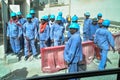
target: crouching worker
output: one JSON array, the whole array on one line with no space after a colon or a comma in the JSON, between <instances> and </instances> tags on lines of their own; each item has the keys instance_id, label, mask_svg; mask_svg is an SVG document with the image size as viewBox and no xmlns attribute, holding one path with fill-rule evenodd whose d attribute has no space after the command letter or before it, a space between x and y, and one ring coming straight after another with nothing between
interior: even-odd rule
<instances>
[{"instance_id":1,"label":"crouching worker","mask_svg":"<svg viewBox=\"0 0 120 80\"><path fill-rule=\"evenodd\" d=\"M24 46L25 60L27 60L29 58L30 54L30 49L32 49L32 53L34 58L37 58L37 54L35 46L35 42L37 37L37 30L36 25L32 22L31 18L32 20L32 15L29 14L25 17L27 18L27 22L23 25L23 29L24 41Z\"/></svg>"},{"instance_id":2,"label":"crouching worker","mask_svg":"<svg viewBox=\"0 0 120 80\"><path fill-rule=\"evenodd\" d=\"M82 51L82 47L81 43L82 41L80 35L80 33L78 33L79 27L80 26L76 23L73 23L69 26L70 30L71 35L72 34L70 38L66 44L64 51L64 60L67 62L68 66L68 72L71 73L78 72L79 71L79 67L78 63L82 61L82 56L83 58ZM72 80L78 80L78 78L74 79L69 79Z\"/></svg>"},{"instance_id":3,"label":"crouching worker","mask_svg":"<svg viewBox=\"0 0 120 80\"><path fill-rule=\"evenodd\" d=\"M105 68L106 63L107 59L107 55L109 50L109 47L110 45L115 53L114 45L115 47L114 39L110 31L109 32L107 28L109 27L110 23L110 21L108 20L104 20L102 23L102 28L97 29L96 33L95 34L94 42L100 49L100 54L101 58L98 68L100 70L104 70Z\"/></svg>"}]
</instances>

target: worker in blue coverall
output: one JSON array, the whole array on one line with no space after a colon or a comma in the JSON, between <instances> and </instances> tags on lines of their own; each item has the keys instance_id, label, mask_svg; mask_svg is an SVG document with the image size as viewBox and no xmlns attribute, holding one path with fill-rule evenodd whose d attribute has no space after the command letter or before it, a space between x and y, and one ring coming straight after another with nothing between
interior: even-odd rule
<instances>
[{"instance_id":1,"label":"worker in blue coverall","mask_svg":"<svg viewBox=\"0 0 120 80\"><path fill-rule=\"evenodd\" d=\"M40 48L48 47L47 46L47 42L50 36L50 29L48 24L47 21L48 18L46 16L42 16L41 21L40 27L39 30L40 28L39 32L39 36L40 44Z\"/></svg>"},{"instance_id":2,"label":"worker in blue coverall","mask_svg":"<svg viewBox=\"0 0 120 80\"><path fill-rule=\"evenodd\" d=\"M105 20L102 22L102 26L104 27L97 29L97 30L95 34L94 43L100 48L100 52L101 58L98 68L100 70L104 70L106 65L108 50L109 52L109 47L111 46L113 50L114 53L115 51L114 47L115 45L114 39L110 31L109 32L107 28L109 27L110 23L110 21L109 20Z\"/></svg>"},{"instance_id":3,"label":"worker in blue coverall","mask_svg":"<svg viewBox=\"0 0 120 80\"><path fill-rule=\"evenodd\" d=\"M63 17L63 13L60 11L59 13L58 11L58 16L61 16L62 18L61 22L61 26L63 26L63 32L64 34L66 21L65 18ZM62 39L62 43L60 44L64 44L65 38L63 34Z\"/></svg>"},{"instance_id":4,"label":"worker in blue coverall","mask_svg":"<svg viewBox=\"0 0 120 80\"><path fill-rule=\"evenodd\" d=\"M78 23L78 16L74 15L72 18L72 23ZM67 41L71 36L71 35L70 31L68 31L67 36Z\"/></svg>"},{"instance_id":5,"label":"worker in blue coverall","mask_svg":"<svg viewBox=\"0 0 120 80\"><path fill-rule=\"evenodd\" d=\"M35 42L37 38L37 30L36 26L34 22L32 22L32 15L31 14L27 14L26 19L27 17L27 22L23 25L23 29L24 41L24 48L25 60L26 60L30 57L31 53L30 55L30 48L32 51L33 57L36 58L37 58L37 53L35 45Z\"/></svg>"},{"instance_id":6,"label":"worker in blue coverall","mask_svg":"<svg viewBox=\"0 0 120 80\"><path fill-rule=\"evenodd\" d=\"M63 26L61 25L62 17L61 16L57 16L56 21L56 23L51 27L50 34L51 41L54 45L55 46L61 45L62 43L63 30Z\"/></svg>"},{"instance_id":7,"label":"worker in blue coverall","mask_svg":"<svg viewBox=\"0 0 120 80\"><path fill-rule=\"evenodd\" d=\"M94 40L94 36L96 31L99 27L97 18L93 18L92 21L91 25L90 23L89 32L90 32L89 35L89 40L93 41Z\"/></svg>"},{"instance_id":8,"label":"worker in blue coverall","mask_svg":"<svg viewBox=\"0 0 120 80\"><path fill-rule=\"evenodd\" d=\"M64 53L64 59L68 65L68 72L71 73L78 72L79 71L79 67L78 63L82 61L83 57L82 51L82 47L81 42L82 42L79 32L78 34L79 26L77 23L73 23L69 26L70 30L70 31L72 35L65 46ZM77 79L69 79L72 80L80 80L76 78Z\"/></svg>"},{"instance_id":9,"label":"worker in blue coverall","mask_svg":"<svg viewBox=\"0 0 120 80\"><path fill-rule=\"evenodd\" d=\"M55 24L55 15L51 14L50 17L49 26L51 31L52 26ZM49 41L50 46L53 46L54 44L53 45L52 40L53 39L49 38L50 42Z\"/></svg>"},{"instance_id":10,"label":"worker in blue coverall","mask_svg":"<svg viewBox=\"0 0 120 80\"><path fill-rule=\"evenodd\" d=\"M92 21L89 17L90 17L90 13L89 12L85 12L87 13L84 13L85 18L83 26L83 41L88 41L89 39L89 27Z\"/></svg>"},{"instance_id":11,"label":"worker in blue coverall","mask_svg":"<svg viewBox=\"0 0 120 80\"><path fill-rule=\"evenodd\" d=\"M13 53L14 51L13 55L19 55L20 53L20 37L22 33L22 28L20 23L18 22L16 13L12 12L11 15L11 19L8 23L7 32L7 38L10 39L10 43Z\"/></svg>"},{"instance_id":12,"label":"worker in blue coverall","mask_svg":"<svg viewBox=\"0 0 120 80\"><path fill-rule=\"evenodd\" d=\"M102 13L98 13L97 15L98 21L101 19L102 19Z\"/></svg>"},{"instance_id":13,"label":"worker in blue coverall","mask_svg":"<svg viewBox=\"0 0 120 80\"><path fill-rule=\"evenodd\" d=\"M23 24L27 21L25 18L24 19L21 12L17 12L18 20L18 21L22 26L23 28ZM20 45L22 51L24 48L24 40L23 33L20 38ZM23 29L22 28L22 30L23 30Z\"/></svg>"},{"instance_id":14,"label":"worker in blue coverall","mask_svg":"<svg viewBox=\"0 0 120 80\"><path fill-rule=\"evenodd\" d=\"M38 32L39 28L39 20L36 16L35 18L35 13L36 13L34 9L32 9L31 8L30 13L32 16L32 22L34 22L37 28L37 38L35 42L35 46L37 50L38 53L39 51L39 44L37 43L39 40Z\"/></svg>"}]
</instances>

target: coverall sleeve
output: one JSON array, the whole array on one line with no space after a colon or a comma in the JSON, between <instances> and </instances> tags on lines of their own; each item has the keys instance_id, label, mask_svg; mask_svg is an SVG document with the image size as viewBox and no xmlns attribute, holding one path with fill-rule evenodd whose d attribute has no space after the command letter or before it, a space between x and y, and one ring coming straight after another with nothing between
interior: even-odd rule
<instances>
[{"instance_id":1,"label":"coverall sleeve","mask_svg":"<svg viewBox=\"0 0 120 80\"><path fill-rule=\"evenodd\" d=\"M67 61L71 61L68 63L71 63L75 57L76 53L75 55L78 43L78 39L79 40L77 37L73 37L75 38L72 38L71 45L68 52L69 60Z\"/></svg>"},{"instance_id":2,"label":"coverall sleeve","mask_svg":"<svg viewBox=\"0 0 120 80\"><path fill-rule=\"evenodd\" d=\"M7 31L7 36L10 37L10 29L9 24L8 22Z\"/></svg>"},{"instance_id":3,"label":"coverall sleeve","mask_svg":"<svg viewBox=\"0 0 120 80\"><path fill-rule=\"evenodd\" d=\"M18 38L19 37L22 35L23 31L22 30L22 26L18 26L19 32Z\"/></svg>"},{"instance_id":4,"label":"coverall sleeve","mask_svg":"<svg viewBox=\"0 0 120 80\"><path fill-rule=\"evenodd\" d=\"M54 33L54 25L52 25L50 31L50 38L53 39Z\"/></svg>"},{"instance_id":5,"label":"coverall sleeve","mask_svg":"<svg viewBox=\"0 0 120 80\"><path fill-rule=\"evenodd\" d=\"M115 45L114 39L111 33L112 32L108 32L108 40L111 47L114 47Z\"/></svg>"},{"instance_id":6,"label":"coverall sleeve","mask_svg":"<svg viewBox=\"0 0 120 80\"><path fill-rule=\"evenodd\" d=\"M34 29L35 27L34 34L34 38L37 39L37 35L38 35L37 31L37 27L35 26L38 26L34 24Z\"/></svg>"},{"instance_id":7,"label":"coverall sleeve","mask_svg":"<svg viewBox=\"0 0 120 80\"><path fill-rule=\"evenodd\" d=\"M26 35L25 31L26 33L26 25L24 23L23 28L23 34L24 38Z\"/></svg>"},{"instance_id":8,"label":"coverall sleeve","mask_svg":"<svg viewBox=\"0 0 120 80\"><path fill-rule=\"evenodd\" d=\"M46 27L47 30L46 35L47 35L46 40L47 41L50 36L50 29L48 25Z\"/></svg>"}]
</instances>

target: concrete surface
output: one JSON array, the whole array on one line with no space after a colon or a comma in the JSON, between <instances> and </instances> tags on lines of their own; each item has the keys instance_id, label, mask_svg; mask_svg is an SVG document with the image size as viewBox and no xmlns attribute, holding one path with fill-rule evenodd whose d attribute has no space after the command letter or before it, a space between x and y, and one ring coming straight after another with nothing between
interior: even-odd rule
<instances>
[{"instance_id":1,"label":"concrete surface","mask_svg":"<svg viewBox=\"0 0 120 80\"><path fill-rule=\"evenodd\" d=\"M47 75L53 75L57 74L66 73L66 70L62 70L58 72L54 73L42 73L41 68L41 59L35 59L31 56L29 60L25 61L24 62L24 57L22 57L21 61L17 62L18 63L9 64L5 64L4 61L0 61L0 64L2 64L0 68L0 77L2 77L1 80L20 80L30 77L40 76ZM116 53L112 53L111 50L108 55L108 59L106 69L117 68L118 66L118 62L119 56L116 51ZM97 79L102 80L116 80L116 75L109 75L105 76L101 76L93 77L83 78L80 80L99 80ZM99 61L94 60L94 61L86 66L86 69L87 71L90 70L88 71L93 70L97 70L98 62Z\"/></svg>"}]
</instances>

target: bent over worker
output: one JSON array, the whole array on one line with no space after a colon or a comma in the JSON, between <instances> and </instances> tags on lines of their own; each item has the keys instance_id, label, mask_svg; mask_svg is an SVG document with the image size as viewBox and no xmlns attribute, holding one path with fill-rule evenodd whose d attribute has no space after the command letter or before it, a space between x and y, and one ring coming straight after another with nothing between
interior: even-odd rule
<instances>
[{"instance_id":1,"label":"bent over worker","mask_svg":"<svg viewBox=\"0 0 120 80\"><path fill-rule=\"evenodd\" d=\"M78 34L79 26L77 23L72 23L69 28L70 28L70 33L72 34L70 38L66 44L64 51L64 60L67 62L68 66L68 72L70 73L77 72L80 70L78 69L79 67L78 63L81 61L82 61L82 55L83 57L82 52L82 47L81 42L82 42L79 32ZM79 80L77 79L69 79L72 80Z\"/></svg>"},{"instance_id":2,"label":"bent over worker","mask_svg":"<svg viewBox=\"0 0 120 80\"><path fill-rule=\"evenodd\" d=\"M109 20L105 20L102 22L102 26L104 27L98 29L95 34L94 43L100 48L100 52L101 58L98 68L100 70L104 70L105 68L106 63L107 59L107 55L109 50L109 47L110 45L115 53L114 45L115 47L114 39L110 31L109 32L107 28L109 27L110 23L110 21Z\"/></svg>"}]
</instances>

